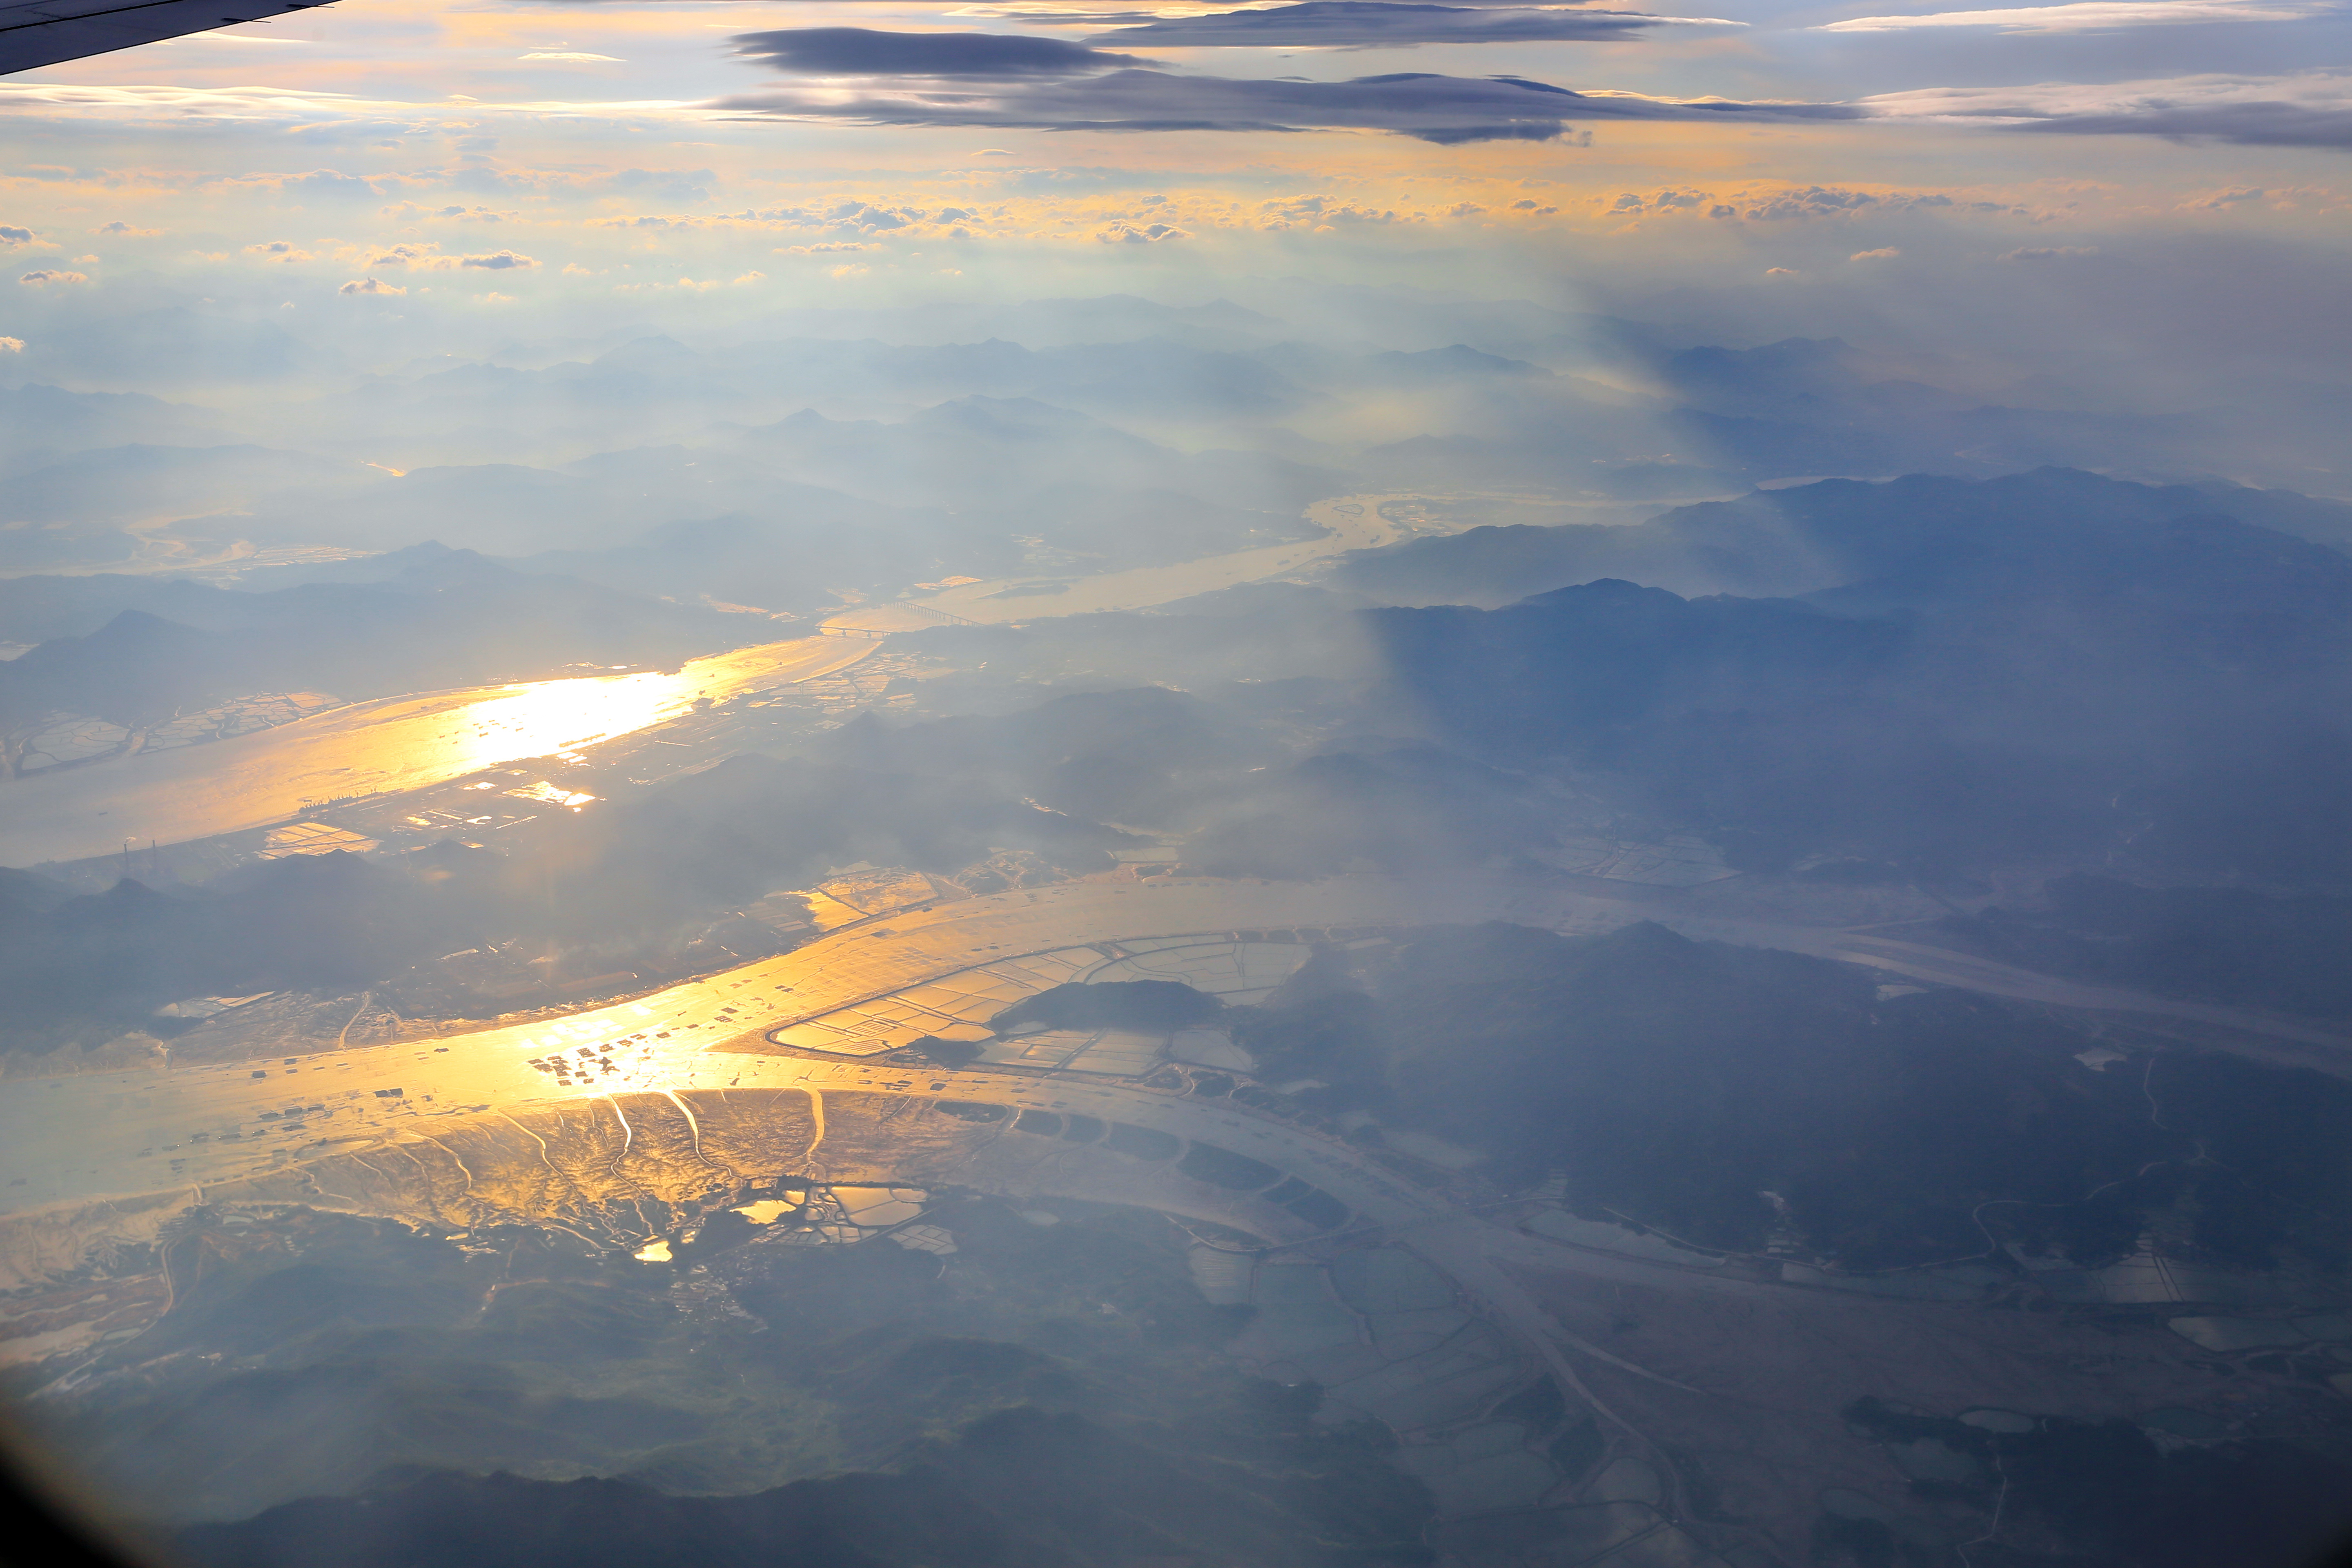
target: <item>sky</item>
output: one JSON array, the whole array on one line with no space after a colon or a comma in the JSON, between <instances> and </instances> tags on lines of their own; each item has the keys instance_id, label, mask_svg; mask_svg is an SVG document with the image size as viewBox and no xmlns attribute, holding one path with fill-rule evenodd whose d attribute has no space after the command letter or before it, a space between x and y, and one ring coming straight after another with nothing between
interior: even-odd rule
<instances>
[{"instance_id":1,"label":"sky","mask_svg":"<svg viewBox=\"0 0 2352 1568\"><path fill-rule=\"evenodd\" d=\"M514 0L343 0L333 6L0 79L0 378L171 394L203 377L178 358L81 353L77 331L145 309L261 313L374 363L479 349L485 334L593 334L619 316L708 331L773 310L1127 291L1184 303L1262 275L1446 289L1673 321L1696 342L1900 331L1925 347L2126 365L2112 384L2236 374L2334 375L2352 125L2352 7L2299 0L2102 0L2000 9L1697 0L1687 15L1603 5L1076 4L930 5L710 0L568 5Z\"/></svg>"}]
</instances>

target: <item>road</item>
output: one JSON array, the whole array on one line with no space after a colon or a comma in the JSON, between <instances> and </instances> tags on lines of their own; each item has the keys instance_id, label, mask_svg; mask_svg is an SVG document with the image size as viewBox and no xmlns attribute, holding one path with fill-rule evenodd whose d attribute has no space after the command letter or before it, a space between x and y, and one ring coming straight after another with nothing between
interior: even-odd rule
<instances>
[{"instance_id":1,"label":"road","mask_svg":"<svg viewBox=\"0 0 2352 1568\"><path fill-rule=\"evenodd\" d=\"M2247 1008L2201 1003L2071 981L1949 950L1877 936L1867 932L1746 921L1683 918L1662 913L1660 922L1691 938L1782 949L1857 964L1917 982L1978 991L2009 999L2095 1012L2135 1014L2180 1020L2257 1036L2308 1048L2293 1051L2245 1047L2246 1053L2272 1059L2288 1058L2337 1077L2352 1078L2352 1037L2307 1020ZM2241 1048L2215 1041L2216 1048Z\"/></svg>"},{"instance_id":2,"label":"road","mask_svg":"<svg viewBox=\"0 0 2352 1568\"><path fill-rule=\"evenodd\" d=\"M171 844L287 821L309 802L416 789L447 782L483 768L609 740L688 713L699 700L718 700L829 675L873 653L876 643L835 637L806 637L740 649L691 661L675 674L651 672L565 679L459 689L358 703L234 739L122 757L86 768L58 768L0 784L0 865L24 866L109 854L131 841Z\"/></svg>"}]
</instances>

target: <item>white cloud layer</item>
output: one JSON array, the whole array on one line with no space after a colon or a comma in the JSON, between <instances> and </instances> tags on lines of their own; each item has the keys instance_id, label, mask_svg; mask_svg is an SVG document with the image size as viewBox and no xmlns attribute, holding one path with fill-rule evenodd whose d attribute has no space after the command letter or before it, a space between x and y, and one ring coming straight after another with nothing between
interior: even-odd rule
<instances>
[{"instance_id":1,"label":"white cloud layer","mask_svg":"<svg viewBox=\"0 0 2352 1568\"><path fill-rule=\"evenodd\" d=\"M2352 150L2352 72L2315 71L2286 76L2212 75L2110 84L2046 83L2013 88L1939 88L1879 95L1859 101L1874 117L1939 121L2019 132L2065 134L2133 134L2210 140L2252 146L2298 146Z\"/></svg>"},{"instance_id":2,"label":"white cloud layer","mask_svg":"<svg viewBox=\"0 0 2352 1568\"><path fill-rule=\"evenodd\" d=\"M1824 25L1816 30L1831 32L1888 32L1927 28L1990 27L2007 33L2076 33L2151 26L2301 20L2336 9L2325 0L2076 0L2073 3L2034 7L2018 7L1858 17Z\"/></svg>"}]
</instances>

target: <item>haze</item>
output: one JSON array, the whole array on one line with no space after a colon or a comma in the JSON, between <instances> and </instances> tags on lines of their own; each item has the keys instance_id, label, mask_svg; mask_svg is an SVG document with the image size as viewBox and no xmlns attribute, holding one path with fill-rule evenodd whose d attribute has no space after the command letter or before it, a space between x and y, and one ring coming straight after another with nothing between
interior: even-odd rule
<instances>
[{"instance_id":1,"label":"haze","mask_svg":"<svg viewBox=\"0 0 2352 1568\"><path fill-rule=\"evenodd\" d=\"M22 1453L135 1559L246 1568L762 1561L834 1568L2300 1565L2352 1529L2352 301L2346 299L2352 23L2305 0L2116 0L1984 10L1738 1L1696 11L1327 0L1257 6L351 0L82 58L49 9L1 10L0 126L0 1376ZM170 6L73 27L200 26Z\"/></svg>"}]
</instances>

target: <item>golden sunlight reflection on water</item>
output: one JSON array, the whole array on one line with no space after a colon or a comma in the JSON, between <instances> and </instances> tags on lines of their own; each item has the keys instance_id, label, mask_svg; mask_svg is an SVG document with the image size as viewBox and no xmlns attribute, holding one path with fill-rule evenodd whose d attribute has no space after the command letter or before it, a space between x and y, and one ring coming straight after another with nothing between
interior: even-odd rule
<instances>
[{"instance_id":1,"label":"golden sunlight reflection on water","mask_svg":"<svg viewBox=\"0 0 2352 1568\"><path fill-rule=\"evenodd\" d=\"M288 818L313 802L430 786L499 763L590 745L682 716L697 706L832 673L867 655L877 644L863 639L814 637L739 649L688 662L677 673L642 672L478 688L360 703L236 739L124 757L85 768L58 769L0 784L0 864L21 866L110 854L128 841L167 844L269 825Z\"/></svg>"},{"instance_id":2,"label":"golden sunlight reflection on water","mask_svg":"<svg viewBox=\"0 0 2352 1568\"><path fill-rule=\"evenodd\" d=\"M537 683L516 690L516 694L473 701L444 716L447 721L426 743L440 754L419 756L412 750L420 739L399 723L379 726L354 736L354 758L389 774L422 766L449 778L516 758L545 755L614 738L689 712L704 683L685 672L670 675L656 672ZM379 760L367 753L386 752Z\"/></svg>"}]
</instances>

